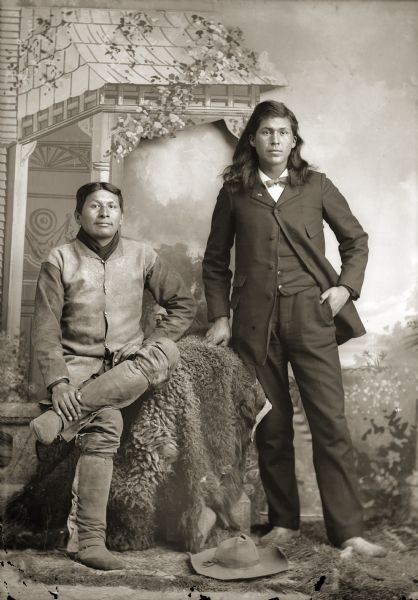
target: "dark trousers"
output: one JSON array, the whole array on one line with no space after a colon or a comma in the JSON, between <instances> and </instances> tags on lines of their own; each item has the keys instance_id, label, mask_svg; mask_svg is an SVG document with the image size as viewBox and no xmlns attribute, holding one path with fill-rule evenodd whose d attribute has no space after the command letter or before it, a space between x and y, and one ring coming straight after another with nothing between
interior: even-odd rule
<instances>
[{"instance_id":1,"label":"dark trousers","mask_svg":"<svg viewBox=\"0 0 418 600\"><path fill-rule=\"evenodd\" d=\"M259 455L260 475L268 501L269 519L271 525L295 529L299 528L300 510L295 470L295 461L293 441L293 409L289 391L288 362L292 368L312 434L313 460L323 508L325 524L330 541L337 546L350 537L362 535L362 508L359 500L351 439L344 414L344 392L333 318L328 302L320 303L320 289L315 286L295 295L278 297L272 324L272 330L266 365L257 368L257 376L273 408L258 425L256 438Z\"/></svg>"}]
</instances>

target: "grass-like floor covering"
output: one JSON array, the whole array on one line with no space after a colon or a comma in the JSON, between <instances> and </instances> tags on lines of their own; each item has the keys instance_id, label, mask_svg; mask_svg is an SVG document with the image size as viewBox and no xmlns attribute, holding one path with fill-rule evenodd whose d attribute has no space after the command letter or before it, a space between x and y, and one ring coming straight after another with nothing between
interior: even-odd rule
<instances>
[{"instance_id":1,"label":"grass-like floor covering","mask_svg":"<svg viewBox=\"0 0 418 600\"><path fill-rule=\"evenodd\" d=\"M191 567L187 554L171 548L161 546L141 552L122 553L129 567L125 571L103 572L92 570L70 560L64 553L57 550L44 552L30 550L8 551L8 560L22 570L27 578L49 585L117 586L122 585L138 589L161 590L189 589L193 587L210 599L210 591L263 592L274 592L280 599L280 594L300 592L309 598L321 600L401 600L418 597L418 523L410 523L396 526L381 523L367 530L368 538L385 546L389 551L385 558L367 559L344 553L328 544L322 523L304 523L300 538L282 548L289 559L289 570L276 576L230 582L222 582L197 575Z\"/></svg>"}]
</instances>

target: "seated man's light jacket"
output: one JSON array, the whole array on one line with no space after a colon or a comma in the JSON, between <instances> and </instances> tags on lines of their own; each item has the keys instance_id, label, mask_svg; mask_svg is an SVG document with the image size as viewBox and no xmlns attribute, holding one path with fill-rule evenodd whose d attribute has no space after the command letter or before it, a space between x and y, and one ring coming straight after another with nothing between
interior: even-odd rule
<instances>
[{"instance_id":1,"label":"seated man's light jacket","mask_svg":"<svg viewBox=\"0 0 418 600\"><path fill-rule=\"evenodd\" d=\"M131 340L141 345L144 338L141 322L144 289L148 289L158 303L166 309L167 315L157 326L151 337L167 337L175 341L188 329L195 315L195 303L179 275L169 268L149 245L122 237L114 253L105 261L78 239L53 249L41 267L36 295L33 335L34 348L46 386L66 377L75 385L79 385L100 369L104 357L116 351Z\"/></svg>"}]
</instances>

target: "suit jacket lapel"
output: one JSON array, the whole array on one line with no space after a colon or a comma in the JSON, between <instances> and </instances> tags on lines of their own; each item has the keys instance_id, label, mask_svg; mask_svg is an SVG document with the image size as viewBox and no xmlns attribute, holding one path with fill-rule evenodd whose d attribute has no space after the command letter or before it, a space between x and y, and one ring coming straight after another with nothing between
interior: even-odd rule
<instances>
[{"instance_id":1,"label":"suit jacket lapel","mask_svg":"<svg viewBox=\"0 0 418 600\"><path fill-rule=\"evenodd\" d=\"M276 206L280 206L292 199L300 193L300 186L291 186L287 184L285 187L276 204Z\"/></svg>"},{"instance_id":2,"label":"suit jacket lapel","mask_svg":"<svg viewBox=\"0 0 418 600\"><path fill-rule=\"evenodd\" d=\"M272 197L271 197L266 188L259 179L251 190L251 198L252 198L270 207L274 207L276 204Z\"/></svg>"},{"instance_id":3,"label":"suit jacket lapel","mask_svg":"<svg viewBox=\"0 0 418 600\"><path fill-rule=\"evenodd\" d=\"M272 207L280 206L285 203L292 199L300 193L300 186L294 186L286 185L284 189L277 202L273 200L264 184L262 183L260 178L257 176L256 182L254 186L251 191L251 197L256 200L261 202L266 205Z\"/></svg>"}]
</instances>

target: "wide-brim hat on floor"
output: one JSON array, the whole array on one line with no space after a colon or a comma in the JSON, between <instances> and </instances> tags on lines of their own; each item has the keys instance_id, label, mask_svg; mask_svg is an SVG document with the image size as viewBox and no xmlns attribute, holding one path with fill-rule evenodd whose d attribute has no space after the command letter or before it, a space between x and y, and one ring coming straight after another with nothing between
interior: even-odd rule
<instances>
[{"instance_id":1,"label":"wide-brim hat on floor","mask_svg":"<svg viewBox=\"0 0 418 600\"><path fill-rule=\"evenodd\" d=\"M242 534L237 537L230 538L222 542L215 548L208 549L190 556L192 565L196 572L202 575L222 580L242 579L269 576L288 569L288 562L285 556L278 548L270 546L258 548L249 536Z\"/></svg>"}]
</instances>

